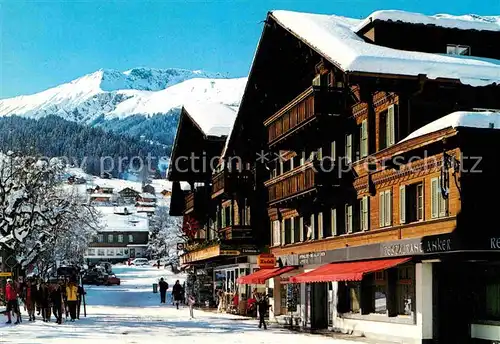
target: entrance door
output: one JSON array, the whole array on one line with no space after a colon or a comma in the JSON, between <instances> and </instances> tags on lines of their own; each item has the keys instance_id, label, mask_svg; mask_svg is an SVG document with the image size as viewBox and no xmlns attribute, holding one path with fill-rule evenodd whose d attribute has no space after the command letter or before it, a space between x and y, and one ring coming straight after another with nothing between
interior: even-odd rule
<instances>
[{"instance_id":1,"label":"entrance door","mask_svg":"<svg viewBox=\"0 0 500 344\"><path fill-rule=\"evenodd\" d=\"M134 248L131 248L130 251L130 258L134 258L132 259L136 258L136 253Z\"/></svg>"},{"instance_id":2,"label":"entrance door","mask_svg":"<svg viewBox=\"0 0 500 344\"><path fill-rule=\"evenodd\" d=\"M433 336L438 344L445 343L464 344L470 342L470 326L473 309L473 303L472 291L468 283L474 283L474 278L468 276L468 264L455 262L453 263L437 263L433 264L433 310L434 314L433 325Z\"/></svg>"},{"instance_id":3,"label":"entrance door","mask_svg":"<svg viewBox=\"0 0 500 344\"><path fill-rule=\"evenodd\" d=\"M328 290L327 283L311 283L311 329L326 329L328 326Z\"/></svg>"}]
</instances>

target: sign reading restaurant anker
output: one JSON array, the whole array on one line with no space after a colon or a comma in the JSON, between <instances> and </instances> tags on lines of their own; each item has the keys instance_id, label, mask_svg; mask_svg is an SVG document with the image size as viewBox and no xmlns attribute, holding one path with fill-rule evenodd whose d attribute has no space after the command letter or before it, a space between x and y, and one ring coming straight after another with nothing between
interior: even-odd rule
<instances>
[{"instance_id":1,"label":"sign reading restaurant anker","mask_svg":"<svg viewBox=\"0 0 500 344\"><path fill-rule=\"evenodd\" d=\"M359 246L348 247L339 249L281 256L283 263L289 265L302 265L323 264L331 262L336 262L406 256L420 256L461 251L492 251L500 252L500 238L487 238L481 239L473 243L468 240L459 240L452 234L446 234L422 238L409 239Z\"/></svg>"}]
</instances>

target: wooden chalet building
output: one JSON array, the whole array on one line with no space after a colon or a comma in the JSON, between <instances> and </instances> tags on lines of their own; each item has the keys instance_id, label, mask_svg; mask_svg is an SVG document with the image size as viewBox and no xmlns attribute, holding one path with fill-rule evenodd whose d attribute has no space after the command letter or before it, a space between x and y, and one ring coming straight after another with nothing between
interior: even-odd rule
<instances>
[{"instance_id":1,"label":"wooden chalet building","mask_svg":"<svg viewBox=\"0 0 500 344\"><path fill-rule=\"evenodd\" d=\"M227 293L237 293L236 282L239 276L250 274L256 267L258 247L255 239L256 235L250 215L251 190L253 186L252 175L248 169L244 170L242 165L233 162L229 164L219 161L236 115L235 110L223 104L200 104L185 106L182 110L168 171L168 180L173 182L171 200L170 216L183 216L183 230L188 240L181 258L181 264L191 274L187 285L192 288L194 284L199 286L197 299L200 304L214 306L217 289L222 289ZM179 182L187 182L191 186L189 191L182 190ZM262 242L267 243L264 235Z\"/></svg>"},{"instance_id":2,"label":"wooden chalet building","mask_svg":"<svg viewBox=\"0 0 500 344\"><path fill-rule=\"evenodd\" d=\"M500 109L500 26L477 19L442 18L395 11L379 11L362 21L334 16L275 11L268 14L225 156L238 156L253 163L256 195L266 194L260 208L267 204L271 250L287 273L261 280L274 293L272 317L279 321L290 321L290 315L304 328L327 329L405 343L492 343L500 338L499 228L496 224L495 202L487 197L498 194L496 151L500 137L498 113L484 109Z\"/></svg>"},{"instance_id":3,"label":"wooden chalet building","mask_svg":"<svg viewBox=\"0 0 500 344\"><path fill-rule=\"evenodd\" d=\"M123 202L129 204L133 204L136 200L137 198L140 194L140 192L129 187L126 187L118 192L119 196L119 199Z\"/></svg>"}]
</instances>

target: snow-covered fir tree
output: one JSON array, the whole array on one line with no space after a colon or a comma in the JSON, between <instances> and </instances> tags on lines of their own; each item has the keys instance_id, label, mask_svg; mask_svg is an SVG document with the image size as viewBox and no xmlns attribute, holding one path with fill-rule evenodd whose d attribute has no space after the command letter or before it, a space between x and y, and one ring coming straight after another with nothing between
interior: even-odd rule
<instances>
[{"instance_id":1,"label":"snow-covered fir tree","mask_svg":"<svg viewBox=\"0 0 500 344\"><path fill-rule=\"evenodd\" d=\"M150 227L148 253L154 258L157 259L161 258L165 259L167 264L171 264L174 268L179 265L179 258L176 244L183 241L180 224L180 219L177 217L173 217L169 215L169 209L166 205L161 207L158 207L155 213L150 220Z\"/></svg>"}]
</instances>

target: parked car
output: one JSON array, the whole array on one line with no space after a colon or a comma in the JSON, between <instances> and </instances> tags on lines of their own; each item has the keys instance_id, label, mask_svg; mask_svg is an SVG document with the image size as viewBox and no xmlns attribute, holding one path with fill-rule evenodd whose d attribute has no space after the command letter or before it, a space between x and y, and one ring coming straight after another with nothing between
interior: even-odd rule
<instances>
[{"instance_id":1,"label":"parked car","mask_svg":"<svg viewBox=\"0 0 500 344\"><path fill-rule=\"evenodd\" d=\"M95 270L91 270L84 274L82 278L83 285L84 284L91 285L104 285L106 282L106 277L107 275L100 270L96 269Z\"/></svg>"},{"instance_id":2,"label":"parked car","mask_svg":"<svg viewBox=\"0 0 500 344\"><path fill-rule=\"evenodd\" d=\"M144 266L149 265L149 261L145 258L136 258L130 262L130 265L140 266Z\"/></svg>"},{"instance_id":3,"label":"parked car","mask_svg":"<svg viewBox=\"0 0 500 344\"><path fill-rule=\"evenodd\" d=\"M120 278L116 277L116 275L114 274L110 274L105 276L105 280L104 284L107 285L120 285L121 281Z\"/></svg>"}]
</instances>

